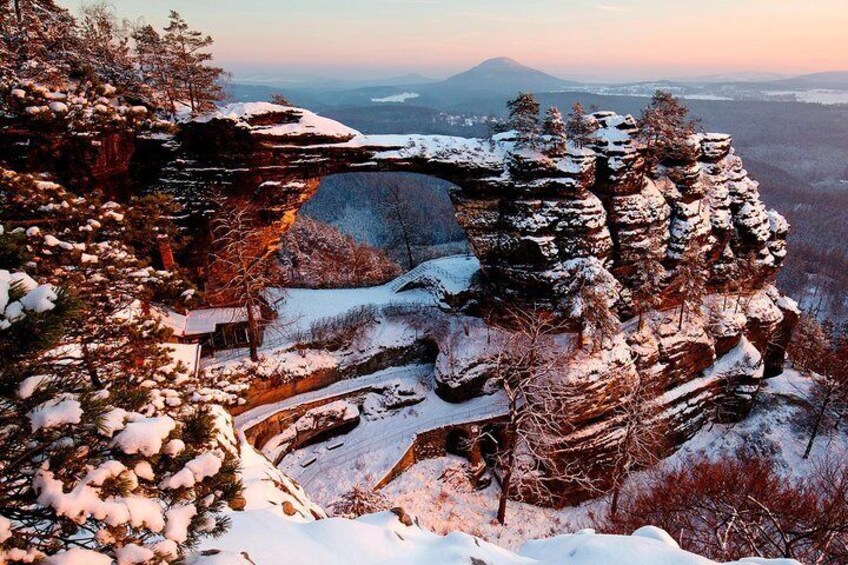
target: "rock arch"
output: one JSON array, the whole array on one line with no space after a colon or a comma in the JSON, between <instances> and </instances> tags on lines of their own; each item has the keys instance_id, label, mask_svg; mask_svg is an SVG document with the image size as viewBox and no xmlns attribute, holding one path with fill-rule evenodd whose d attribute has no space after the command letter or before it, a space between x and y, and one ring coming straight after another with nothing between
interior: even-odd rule
<instances>
[{"instance_id":1,"label":"rock arch","mask_svg":"<svg viewBox=\"0 0 848 565\"><path fill-rule=\"evenodd\" d=\"M283 231L292 223L300 206L313 195L321 178L330 174L361 171L410 171L438 177L459 186L451 195L456 215L495 293L500 299L555 303L570 260L591 257L599 259L626 287L638 262L650 255L672 264L692 250L708 255L713 267L712 285L721 286L733 261L741 255L755 255L763 280L775 274L784 257L788 225L780 215L763 207L756 182L749 179L726 134L703 134L692 139L691 160L663 165L655 179L645 174L644 161L634 135L636 128L634 118L604 111L592 114L599 126L597 141L586 148L569 147L567 154L554 160L534 151L516 151L508 133L486 140L432 135L366 135L306 110L263 103L234 104L182 125L177 152L164 171L159 188L186 195L209 186L219 186L233 196L256 199Z\"/></svg>"}]
</instances>

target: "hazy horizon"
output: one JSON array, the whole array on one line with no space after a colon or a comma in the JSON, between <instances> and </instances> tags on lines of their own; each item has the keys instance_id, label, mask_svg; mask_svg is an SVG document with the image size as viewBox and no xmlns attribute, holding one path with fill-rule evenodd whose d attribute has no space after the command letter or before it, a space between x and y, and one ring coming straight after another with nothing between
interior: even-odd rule
<instances>
[{"instance_id":1,"label":"hazy horizon","mask_svg":"<svg viewBox=\"0 0 848 565\"><path fill-rule=\"evenodd\" d=\"M848 42L842 37L848 23L844 0L823 0L813 3L796 0L749 0L742 6L738 0L712 0L708 6L693 0L522 0L362 0L353 4L342 0L288 0L284 6L272 0L218 0L213 7L198 0L123 0L115 6L120 16L163 25L171 8L180 11L190 25L214 37L215 61L235 74L236 79L264 73L294 79L307 75L339 79L373 79L415 73L438 79L464 70L488 58L506 56L564 79L610 81L646 80L744 72L773 73L786 76L848 69ZM79 0L62 0L63 5L77 10Z\"/></svg>"}]
</instances>

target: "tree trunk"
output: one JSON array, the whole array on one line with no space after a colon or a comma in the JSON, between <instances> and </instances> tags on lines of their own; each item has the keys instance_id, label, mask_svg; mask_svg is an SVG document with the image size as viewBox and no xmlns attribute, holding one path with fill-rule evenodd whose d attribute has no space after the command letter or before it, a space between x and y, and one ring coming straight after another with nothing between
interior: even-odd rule
<instances>
[{"instance_id":1,"label":"tree trunk","mask_svg":"<svg viewBox=\"0 0 848 565\"><path fill-rule=\"evenodd\" d=\"M621 487L624 480L626 472L629 471L632 462L630 459L631 447L631 443L634 431L632 426L628 424L621 446L621 455L616 461L613 475L614 485L610 508L610 518L614 519L617 513L619 502Z\"/></svg>"},{"instance_id":2,"label":"tree trunk","mask_svg":"<svg viewBox=\"0 0 848 565\"><path fill-rule=\"evenodd\" d=\"M497 516L497 520L502 526L505 525L506 512L510 491L512 474L515 458L515 433L514 430L510 432L509 449L506 468L503 475L501 483L502 490L499 501Z\"/></svg>"},{"instance_id":3,"label":"tree trunk","mask_svg":"<svg viewBox=\"0 0 848 565\"><path fill-rule=\"evenodd\" d=\"M99 377L97 371L91 358L91 354L87 342L81 342L81 349L83 357L83 363L94 387L101 390L103 388L103 384Z\"/></svg>"},{"instance_id":4,"label":"tree trunk","mask_svg":"<svg viewBox=\"0 0 848 565\"><path fill-rule=\"evenodd\" d=\"M828 392L823 400L819 410L817 412L813 427L811 431L811 435L802 458L806 460L809 458L814 442L819 432L820 427L824 417L824 415L830 402L830 390Z\"/></svg>"},{"instance_id":5,"label":"tree trunk","mask_svg":"<svg viewBox=\"0 0 848 565\"><path fill-rule=\"evenodd\" d=\"M683 320L684 322L684 316L686 301L684 300L681 302L680 309L678 328L680 330L682 330Z\"/></svg>"},{"instance_id":6,"label":"tree trunk","mask_svg":"<svg viewBox=\"0 0 848 565\"><path fill-rule=\"evenodd\" d=\"M253 306L252 300L248 300L247 303L248 330L250 357L251 361L255 362L259 362L258 349L258 329Z\"/></svg>"},{"instance_id":7,"label":"tree trunk","mask_svg":"<svg viewBox=\"0 0 848 565\"><path fill-rule=\"evenodd\" d=\"M615 519L617 512L619 503L620 491L621 489L620 484L617 483L613 490L610 509L610 519L613 520Z\"/></svg>"},{"instance_id":8,"label":"tree trunk","mask_svg":"<svg viewBox=\"0 0 848 565\"><path fill-rule=\"evenodd\" d=\"M643 320L643 312L641 308L638 315L638 325L637 327L640 332L644 327Z\"/></svg>"},{"instance_id":9,"label":"tree trunk","mask_svg":"<svg viewBox=\"0 0 848 565\"><path fill-rule=\"evenodd\" d=\"M412 253L410 238L407 234L406 229L404 229L404 240L406 249L407 257L408 268L411 270L414 266L413 254Z\"/></svg>"}]
</instances>

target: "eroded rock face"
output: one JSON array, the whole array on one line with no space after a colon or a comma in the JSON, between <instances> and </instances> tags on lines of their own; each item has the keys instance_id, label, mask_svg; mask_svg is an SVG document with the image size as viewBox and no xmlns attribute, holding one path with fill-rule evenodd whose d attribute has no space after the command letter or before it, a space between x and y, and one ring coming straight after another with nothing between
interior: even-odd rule
<instances>
[{"instance_id":1,"label":"eroded rock face","mask_svg":"<svg viewBox=\"0 0 848 565\"><path fill-rule=\"evenodd\" d=\"M605 111L593 114L600 127L595 141L583 149L571 145L564 156L552 159L535 150L517 149L509 132L487 140L417 135L365 135L305 110L262 103L236 104L184 125L159 187L197 202L199 193L213 185L233 196L258 201L283 229L313 193L321 176L354 171L412 171L440 177L459 186L452 196L458 216L496 298L558 304L557 283L564 275L563 265L571 259L597 257L625 286L631 284L639 262L651 255L671 267L689 253L703 254L712 268L711 287L721 290L733 277L734 266L744 258L757 269L761 281L773 275L783 261L788 223L776 212L766 210L759 196L757 183L748 177L726 134L695 135L678 158L648 173L636 135L635 119Z\"/></svg>"},{"instance_id":2,"label":"eroded rock face","mask_svg":"<svg viewBox=\"0 0 848 565\"><path fill-rule=\"evenodd\" d=\"M648 313L644 331L625 330L609 348L575 357L567 377L588 383L573 400L574 432L564 440L602 487L621 443L621 382L643 379L658 410L655 423L668 438L668 451L694 435L706 422L739 420L749 412L762 378L782 364L784 345L795 319L790 304L767 284L783 262L788 224L777 212L764 209L756 182L748 177L726 134L696 135L672 158L648 172L632 118L602 111L593 115L599 126L596 140L586 147L569 146L562 157L552 158L534 149L518 148L509 132L487 140L415 135L364 135L304 110L263 105L237 105L187 125L180 138L181 146L165 177L163 188L180 189L214 182L235 196L259 201L277 217L292 218L324 174L355 171L410 171L438 176L459 186L452 195L456 216L480 262L495 301L559 306L577 260L586 259L612 275L616 292L637 286L640 263L652 257L670 270L695 256L705 259L710 296L701 310L680 326L672 308L674 297L662 297L664 311ZM498 340L491 333L503 332L478 319L453 329L441 345L435 368L436 391L446 400L459 403L493 391ZM529 501L557 505L573 503L590 496L583 485L567 481L567 470L551 469L554 499ZM535 491L520 484L515 492L524 497ZM626 300L620 301L619 314L628 315Z\"/></svg>"}]
</instances>

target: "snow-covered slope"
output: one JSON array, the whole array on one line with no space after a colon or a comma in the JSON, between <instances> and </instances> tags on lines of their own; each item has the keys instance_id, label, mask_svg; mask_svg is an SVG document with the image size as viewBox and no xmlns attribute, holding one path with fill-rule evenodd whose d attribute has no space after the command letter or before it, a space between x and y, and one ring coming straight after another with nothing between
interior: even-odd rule
<instances>
[{"instance_id":1,"label":"snow-covered slope","mask_svg":"<svg viewBox=\"0 0 848 565\"><path fill-rule=\"evenodd\" d=\"M641 528L629 536L599 535L590 530L528 542L517 552L512 552L464 533L455 532L442 536L420 527L413 518L399 510L364 516L355 520L336 518L313 520L298 515L289 516L281 510L287 498L274 493L270 474L265 481L257 478L273 471L249 445L242 443L243 460L241 474L253 478L246 482L245 497L249 502L244 511L230 513L232 528L221 538L204 542L199 552L187 559L189 565L467 565L707 565L715 562L682 550L667 533L652 527ZM740 564L798 565L794 560L767 560L753 559L734 562Z\"/></svg>"}]
</instances>

